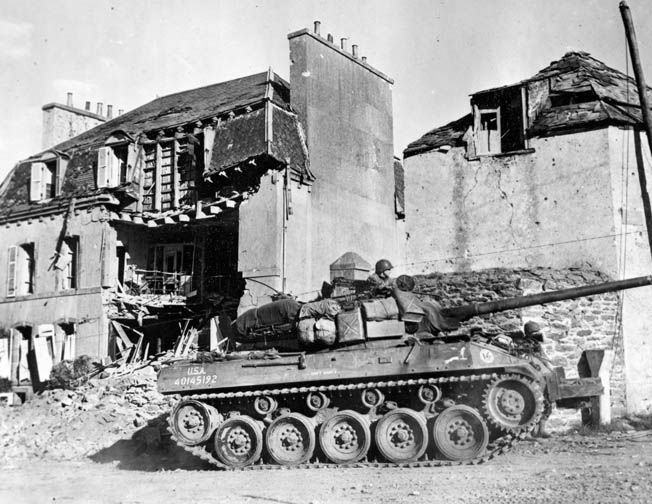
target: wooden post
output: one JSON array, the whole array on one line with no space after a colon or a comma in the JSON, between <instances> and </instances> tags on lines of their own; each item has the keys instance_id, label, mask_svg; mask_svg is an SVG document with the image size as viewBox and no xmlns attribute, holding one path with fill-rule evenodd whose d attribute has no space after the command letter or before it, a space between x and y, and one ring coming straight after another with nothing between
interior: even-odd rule
<instances>
[{"instance_id":1,"label":"wooden post","mask_svg":"<svg viewBox=\"0 0 652 504\"><path fill-rule=\"evenodd\" d=\"M581 378L600 377L604 390L602 396L591 397L590 402L590 407L581 409L582 421L583 425L590 425L594 427L609 423L611 419L610 373L613 356L613 351L601 349L594 350L585 350L582 354L578 363L578 373Z\"/></svg>"},{"instance_id":2,"label":"wooden post","mask_svg":"<svg viewBox=\"0 0 652 504\"><path fill-rule=\"evenodd\" d=\"M619 5L624 25L634 72L636 79L641 110L643 121L647 135L649 149L652 154L652 117L650 113L650 107L647 92L647 87L641 63L633 21L629 7L624 0ZM652 254L652 207L647 187L645 168L641 163L637 163L646 224L650 251Z\"/></svg>"}]
</instances>

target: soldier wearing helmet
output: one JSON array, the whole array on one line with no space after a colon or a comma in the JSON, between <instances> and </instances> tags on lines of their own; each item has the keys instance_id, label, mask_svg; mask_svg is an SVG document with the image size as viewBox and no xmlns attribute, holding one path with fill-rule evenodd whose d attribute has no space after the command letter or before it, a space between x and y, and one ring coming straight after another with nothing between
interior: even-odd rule
<instances>
[{"instance_id":1,"label":"soldier wearing helmet","mask_svg":"<svg viewBox=\"0 0 652 504\"><path fill-rule=\"evenodd\" d=\"M392 263L387 259L381 259L375 263L375 273L369 276L368 281L373 284L374 288L379 291L387 290L388 291L393 287L395 280L390 275L393 268Z\"/></svg>"}]
</instances>

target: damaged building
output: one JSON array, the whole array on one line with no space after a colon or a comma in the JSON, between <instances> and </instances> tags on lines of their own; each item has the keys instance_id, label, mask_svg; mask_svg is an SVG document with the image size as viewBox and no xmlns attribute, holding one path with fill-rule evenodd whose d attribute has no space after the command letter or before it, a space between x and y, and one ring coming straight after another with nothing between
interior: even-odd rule
<instances>
[{"instance_id":1,"label":"damaged building","mask_svg":"<svg viewBox=\"0 0 652 504\"><path fill-rule=\"evenodd\" d=\"M652 265L643 201L649 192L650 161L635 80L583 52L570 52L532 77L516 84L471 94L471 114L429 132L410 144L404 153L407 246L406 262L412 264L412 273L435 270L445 272L481 271L490 268L521 269L550 268L559 270L558 279L569 271L599 271L613 280L651 274ZM549 330L554 344L548 348L558 352L575 352L569 362L577 362L577 349L601 347L615 351L612 380L624 375L623 409L635 413L652 409L652 347L648 333L652 323L650 288L621 292L615 313L603 313L594 305L578 306L579 318L573 323L568 322L576 313L566 313L557 321L540 319ZM597 333L587 327L596 320L607 324ZM540 278L536 289L546 289L546 282Z\"/></svg>"},{"instance_id":2,"label":"damaged building","mask_svg":"<svg viewBox=\"0 0 652 504\"><path fill-rule=\"evenodd\" d=\"M276 292L289 292L303 299L312 299L324 280L329 280L329 266L347 251L356 249L363 257L399 256L402 196L395 191L391 86L393 81L358 56L357 47L333 44L333 36L321 37L317 22L314 31L303 30L290 34L290 82L270 71L158 98L112 119L73 107L54 104L44 107L46 129L75 125L87 131L59 142L56 130L43 132L47 149L16 164L0 188L0 222L3 246L0 252L0 322L0 376L10 379L15 391L26 395L48 378L50 367L61 359L84 355L116 358L128 350L145 355L168 349L189 324L202 324L215 315L234 316L237 311L268 302Z\"/></svg>"}]
</instances>

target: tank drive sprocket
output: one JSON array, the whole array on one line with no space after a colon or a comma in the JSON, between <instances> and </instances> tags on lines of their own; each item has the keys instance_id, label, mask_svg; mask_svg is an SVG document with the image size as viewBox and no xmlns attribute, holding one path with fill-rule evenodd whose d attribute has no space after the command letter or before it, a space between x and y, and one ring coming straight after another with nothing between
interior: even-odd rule
<instances>
[{"instance_id":1,"label":"tank drive sprocket","mask_svg":"<svg viewBox=\"0 0 652 504\"><path fill-rule=\"evenodd\" d=\"M495 378L485 387L483 395L483 413L490 423L501 430L513 433L528 432L539 422L544 409L544 396L540 386L536 382L518 374L504 374Z\"/></svg>"}]
</instances>

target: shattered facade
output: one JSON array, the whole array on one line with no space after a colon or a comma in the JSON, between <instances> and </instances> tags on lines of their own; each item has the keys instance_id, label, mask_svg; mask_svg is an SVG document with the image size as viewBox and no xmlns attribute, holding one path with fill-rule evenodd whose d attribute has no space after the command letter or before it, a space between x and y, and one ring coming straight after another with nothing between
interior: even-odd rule
<instances>
[{"instance_id":1,"label":"shattered facade","mask_svg":"<svg viewBox=\"0 0 652 504\"><path fill-rule=\"evenodd\" d=\"M478 92L471 96L471 113L412 142L405 151L405 186L407 243L406 254L413 273L424 271L475 271L491 268L594 268L615 279L647 275L652 269L641 191L642 173L650 179L650 155L642 128L641 111L634 80L584 53L573 52L554 62L534 76L515 85ZM625 360L627 411L640 412L652 407L652 372L649 365L652 355L649 337L652 316L646 308L652 301L648 287L622 292L620 318L613 321L613 334L621 334ZM577 337L575 343L581 348L591 348L596 343Z\"/></svg>"},{"instance_id":2,"label":"shattered facade","mask_svg":"<svg viewBox=\"0 0 652 504\"><path fill-rule=\"evenodd\" d=\"M218 314L225 321L244 309L267 302L280 290L309 300L329 276L329 265L351 248L370 258L398 255L398 221L392 130L391 79L345 49L306 29L289 35L291 63L290 84L271 71L162 97L101 124L18 163L0 187L0 227L4 246L0 252L0 277L1 363L0 374L9 378L16 388L35 386L47 379L51 364L78 355L119 358L127 352L156 353L169 348L189 324L199 325Z\"/></svg>"}]
</instances>

